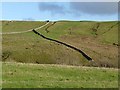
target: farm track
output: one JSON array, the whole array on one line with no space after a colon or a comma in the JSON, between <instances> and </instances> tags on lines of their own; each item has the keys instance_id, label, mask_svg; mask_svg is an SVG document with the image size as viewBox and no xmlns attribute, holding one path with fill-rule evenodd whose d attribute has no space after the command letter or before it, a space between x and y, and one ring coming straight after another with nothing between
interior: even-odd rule
<instances>
[{"instance_id":1,"label":"farm track","mask_svg":"<svg viewBox=\"0 0 120 90\"><path fill-rule=\"evenodd\" d=\"M0 33L0 34L4 34L2 35L7 34L18 34L23 33L30 32L34 29L29 29L29 30L17 32L13 32L5 33ZM39 27L35 28L35 30L41 29L42 28L49 24L49 22Z\"/></svg>"},{"instance_id":2,"label":"farm track","mask_svg":"<svg viewBox=\"0 0 120 90\"><path fill-rule=\"evenodd\" d=\"M48 33L51 31L47 30L54 25L55 25L56 22L53 22L51 25L47 26L48 27L44 30Z\"/></svg>"}]
</instances>

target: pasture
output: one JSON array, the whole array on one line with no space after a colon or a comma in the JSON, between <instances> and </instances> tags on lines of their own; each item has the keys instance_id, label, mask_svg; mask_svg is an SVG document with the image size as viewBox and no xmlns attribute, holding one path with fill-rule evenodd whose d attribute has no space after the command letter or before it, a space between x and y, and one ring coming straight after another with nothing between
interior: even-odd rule
<instances>
[{"instance_id":1,"label":"pasture","mask_svg":"<svg viewBox=\"0 0 120 90\"><path fill-rule=\"evenodd\" d=\"M64 65L46 64L29 64L12 62L8 62L6 63L2 63L3 65L3 71L2 75L3 75L2 87L5 88L117 88L118 86L118 70L116 69L110 68L112 69L106 68L90 67L72 66L68 65Z\"/></svg>"}]
</instances>

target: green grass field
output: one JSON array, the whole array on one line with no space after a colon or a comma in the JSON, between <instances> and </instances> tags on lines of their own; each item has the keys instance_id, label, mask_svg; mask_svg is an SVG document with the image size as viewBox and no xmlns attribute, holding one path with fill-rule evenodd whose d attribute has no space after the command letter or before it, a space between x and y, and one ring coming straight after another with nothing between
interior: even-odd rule
<instances>
[{"instance_id":1,"label":"green grass field","mask_svg":"<svg viewBox=\"0 0 120 90\"><path fill-rule=\"evenodd\" d=\"M8 63L2 63L3 67L2 80L3 78L2 87L5 88L118 88L118 71L117 69L109 68L88 67L74 66L63 65L45 64L30 64L20 63L10 62Z\"/></svg>"}]
</instances>

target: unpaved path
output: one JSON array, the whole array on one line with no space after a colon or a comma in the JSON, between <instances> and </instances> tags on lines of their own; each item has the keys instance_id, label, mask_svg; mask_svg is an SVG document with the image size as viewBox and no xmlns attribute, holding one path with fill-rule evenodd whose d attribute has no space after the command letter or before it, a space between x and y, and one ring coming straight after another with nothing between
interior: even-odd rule
<instances>
[{"instance_id":1,"label":"unpaved path","mask_svg":"<svg viewBox=\"0 0 120 90\"><path fill-rule=\"evenodd\" d=\"M2 35L7 34L16 34L23 33L30 32L34 29L28 29L30 30L16 32L12 32L0 33L0 34L4 34ZM35 28L35 30L41 29L42 28L49 24L49 22L39 27Z\"/></svg>"}]
</instances>

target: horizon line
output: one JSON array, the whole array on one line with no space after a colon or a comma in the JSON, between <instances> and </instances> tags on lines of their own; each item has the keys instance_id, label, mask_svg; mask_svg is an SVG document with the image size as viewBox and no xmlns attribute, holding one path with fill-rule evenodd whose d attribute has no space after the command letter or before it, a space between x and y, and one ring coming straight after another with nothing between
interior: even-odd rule
<instances>
[{"instance_id":1,"label":"horizon line","mask_svg":"<svg viewBox=\"0 0 120 90\"><path fill-rule=\"evenodd\" d=\"M50 19L42 20L24 20L16 19L12 20L8 19L2 19L4 20L0 19L0 21L48 21L46 20L53 21L120 21L120 20L71 20L65 19L61 20L63 19L59 20L48 20Z\"/></svg>"}]
</instances>

